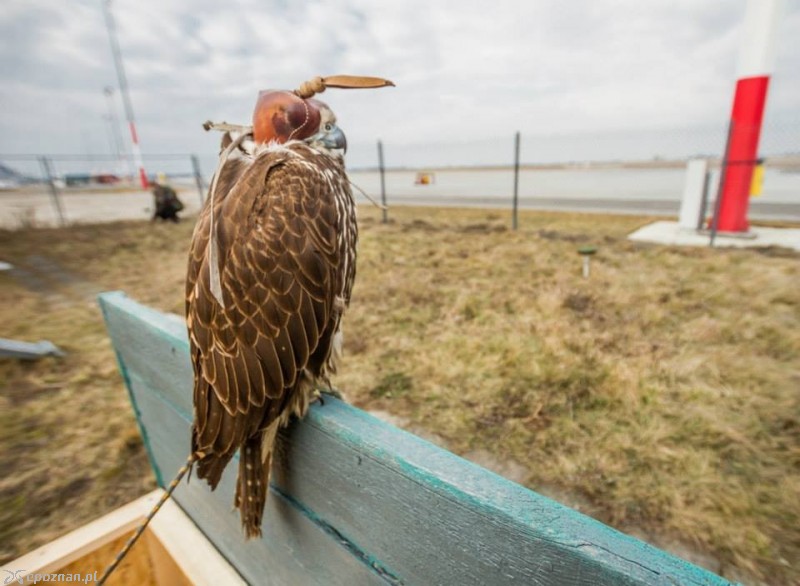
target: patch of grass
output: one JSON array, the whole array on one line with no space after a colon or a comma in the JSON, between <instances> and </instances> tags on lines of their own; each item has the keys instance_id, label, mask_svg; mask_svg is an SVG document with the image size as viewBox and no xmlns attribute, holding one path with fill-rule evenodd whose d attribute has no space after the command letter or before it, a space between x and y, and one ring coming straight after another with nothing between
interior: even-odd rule
<instances>
[{"instance_id":1,"label":"patch of grass","mask_svg":"<svg viewBox=\"0 0 800 586\"><path fill-rule=\"evenodd\" d=\"M413 386L413 382L411 377L401 372L392 372L382 378L378 384L369 391L369 395L373 398L377 399L382 398L392 398L399 397L409 392Z\"/></svg>"},{"instance_id":2,"label":"patch of grass","mask_svg":"<svg viewBox=\"0 0 800 586\"><path fill-rule=\"evenodd\" d=\"M442 438L456 454L480 451L524 466L529 487L568 496L601 520L685 555L692 552L711 570L748 583L792 584L800 582L800 570L789 563L800 558L800 323L800 255L781 251L687 249L634 245L624 236L648 221L638 217L522 212L519 231L509 231L506 216L494 211L392 208L390 224L381 224L378 210L362 209L358 277L345 325L345 359L335 383L359 407L386 410ZM93 294L101 290L123 289L139 302L182 314L186 255L193 225L188 221L178 225L130 223L0 233L3 259L28 272L0 273L0 314L6 338L49 339L68 351L65 359L0 363L0 467L9 472L0 479L0 559L7 560L136 497L154 484ZM597 245L590 279L582 279L577 246Z\"/></svg>"}]
</instances>

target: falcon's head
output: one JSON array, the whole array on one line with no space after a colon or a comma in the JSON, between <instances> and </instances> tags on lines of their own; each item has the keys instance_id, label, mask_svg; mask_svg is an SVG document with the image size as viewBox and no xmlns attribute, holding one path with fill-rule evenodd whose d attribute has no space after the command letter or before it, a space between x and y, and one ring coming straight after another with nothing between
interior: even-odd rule
<instances>
[{"instance_id":1,"label":"falcon's head","mask_svg":"<svg viewBox=\"0 0 800 586\"><path fill-rule=\"evenodd\" d=\"M281 144L293 140L300 140L319 150L323 150L333 154L343 155L347 147L345 135L336 124L336 116L326 104L313 98L301 98L294 92L274 90L260 92L253 118L253 131L255 142L261 144L276 142Z\"/></svg>"}]
</instances>

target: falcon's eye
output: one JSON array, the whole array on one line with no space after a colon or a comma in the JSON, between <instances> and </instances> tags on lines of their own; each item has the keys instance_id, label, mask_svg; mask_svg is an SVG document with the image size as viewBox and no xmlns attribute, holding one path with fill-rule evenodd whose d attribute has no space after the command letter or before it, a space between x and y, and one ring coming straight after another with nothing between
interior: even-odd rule
<instances>
[{"instance_id":1,"label":"falcon's eye","mask_svg":"<svg viewBox=\"0 0 800 586\"><path fill-rule=\"evenodd\" d=\"M331 131L333 127L330 123L326 123L324 127L325 131L329 132Z\"/></svg>"}]
</instances>

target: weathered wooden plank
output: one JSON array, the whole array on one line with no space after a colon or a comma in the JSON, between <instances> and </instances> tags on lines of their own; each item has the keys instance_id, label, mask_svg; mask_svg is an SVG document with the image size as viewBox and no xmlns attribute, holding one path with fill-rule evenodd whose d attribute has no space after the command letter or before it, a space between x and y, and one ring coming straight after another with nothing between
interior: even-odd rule
<instances>
[{"instance_id":1,"label":"weathered wooden plank","mask_svg":"<svg viewBox=\"0 0 800 586\"><path fill-rule=\"evenodd\" d=\"M485 470L332 398L323 406L313 406L307 418L284 433L285 449L276 467L262 540L244 544L232 506L235 466L229 467L217 492L213 495L199 482L181 486L175 494L178 502L247 580L262 583L272 577L274 583L303 583L508 584L729 584L725 580L641 542ZM101 295L101 303L156 468L167 481L188 453L192 377L185 331L180 322L138 304L118 293Z\"/></svg>"},{"instance_id":2,"label":"weathered wooden plank","mask_svg":"<svg viewBox=\"0 0 800 586\"><path fill-rule=\"evenodd\" d=\"M143 583L161 570L173 574L168 582L155 580L160 584L183 584L188 583L199 585L223 584L235 586L245 582L175 503L167 501L149 526L140 545L115 573L110 583ZM3 566L12 574L20 569L27 581L32 581L36 575L65 574L88 574L100 572L113 558L128 537L143 520L164 493L158 489L109 513ZM161 555L161 559L155 559L153 555ZM15 583L7 577L6 583ZM158 569L159 562L166 566Z\"/></svg>"},{"instance_id":3,"label":"weathered wooden plank","mask_svg":"<svg viewBox=\"0 0 800 586\"><path fill-rule=\"evenodd\" d=\"M174 499L250 584L307 584L309 576L315 577L311 583L338 585L386 583L378 574L337 543L308 515L291 501L274 494L268 500L262 540L244 541L237 510L232 509L237 465L235 461L225 472L217 490L212 493L204 482L195 480L179 485L174 494ZM167 484L188 456L190 448L192 373L187 351L184 325L179 321L165 321L163 330L153 329L155 323L164 318L151 310L140 314L116 311L103 295L102 305L124 377L147 444L151 462L161 485ZM156 389L152 384L154 380L160 384Z\"/></svg>"},{"instance_id":4,"label":"weathered wooden plank","mask_svg":"<svg viewBox=\"0 0 800 586\"><path fill-rule=\"evenodd\" d=\"M307 516L290 502L275 495L270 498L265 512L264 533L262 540L244 541L238 513L232 506L237 466L233 465L227 469L217 490L211 494L204 482L195 479L181 485L175 492L175 499L249 583L294 584L305 582L309 574L314 575L320 583L348 585L354 582L346 577L359 578L354 583L367 584L379 584L383 583L371 571L337 544ZM167 481L184 462L189 451L189 420L181 416L158 397L146 383L134 373L129 376L132 391L147 429L157 464Z\"/></svg>"},{"instance_id":5,"label":"weathered wooden plank","mask_svg":"<svg viewBox=\"0 0 800 586\"><path fill-rule=\"evenodd\" d=\"M10 358L26 360L33 360L48 356L64 356L63 352L51 342L44 340L33 343L1 338L0 339L0 358Z\"/></svg>"},{"instance_id":6,"label":"weathered wooden plank","mask_svg":"<svg viewBox=\"0 0 800 586\"><path fill-rule=\"evenodd\" d=\"M149 510L158 500L160 491L153 492L118 508L104 516L74 530L30 552L3 566L3 568L11 571L24 570L24 575L33 574L47 574L54 573L86 555L107 545L132 532L146 515Z\"/></svg>"},{"instance_id":7,"label":"weathered wooden plank","mask_svg":"<svg viewBox=\"0 0 800 586\"><path fill-rule=\"evenodd\" d=\"M245 582L235 569L219 552L198 528L194 522L172 501L167 501L148 527L148 544L156 577L159 584L167 585L178 584L170 574L180 574L186 583L196 586L207 585L245 586Z\"/></svg>"}]
</instances>

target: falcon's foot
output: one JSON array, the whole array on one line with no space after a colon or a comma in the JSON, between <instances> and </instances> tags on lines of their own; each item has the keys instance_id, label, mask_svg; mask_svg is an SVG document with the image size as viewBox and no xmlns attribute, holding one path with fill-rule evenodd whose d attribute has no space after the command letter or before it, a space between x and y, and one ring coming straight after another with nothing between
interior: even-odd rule
<instances>
[{"instance_id":1,"label":"falcon's foot","mask_svg":"<svg viewBox=\"0 0 800 586\"><path fill-rule=\"evenodd\" d=\"M314 389L312 402L316 402L319 401L320 405L324 406L325 403L323 395L328 395L336 398L343 401L345 400L343 393L339 390L332 386L322 386Z\"/></svg>"}]
</instances>

